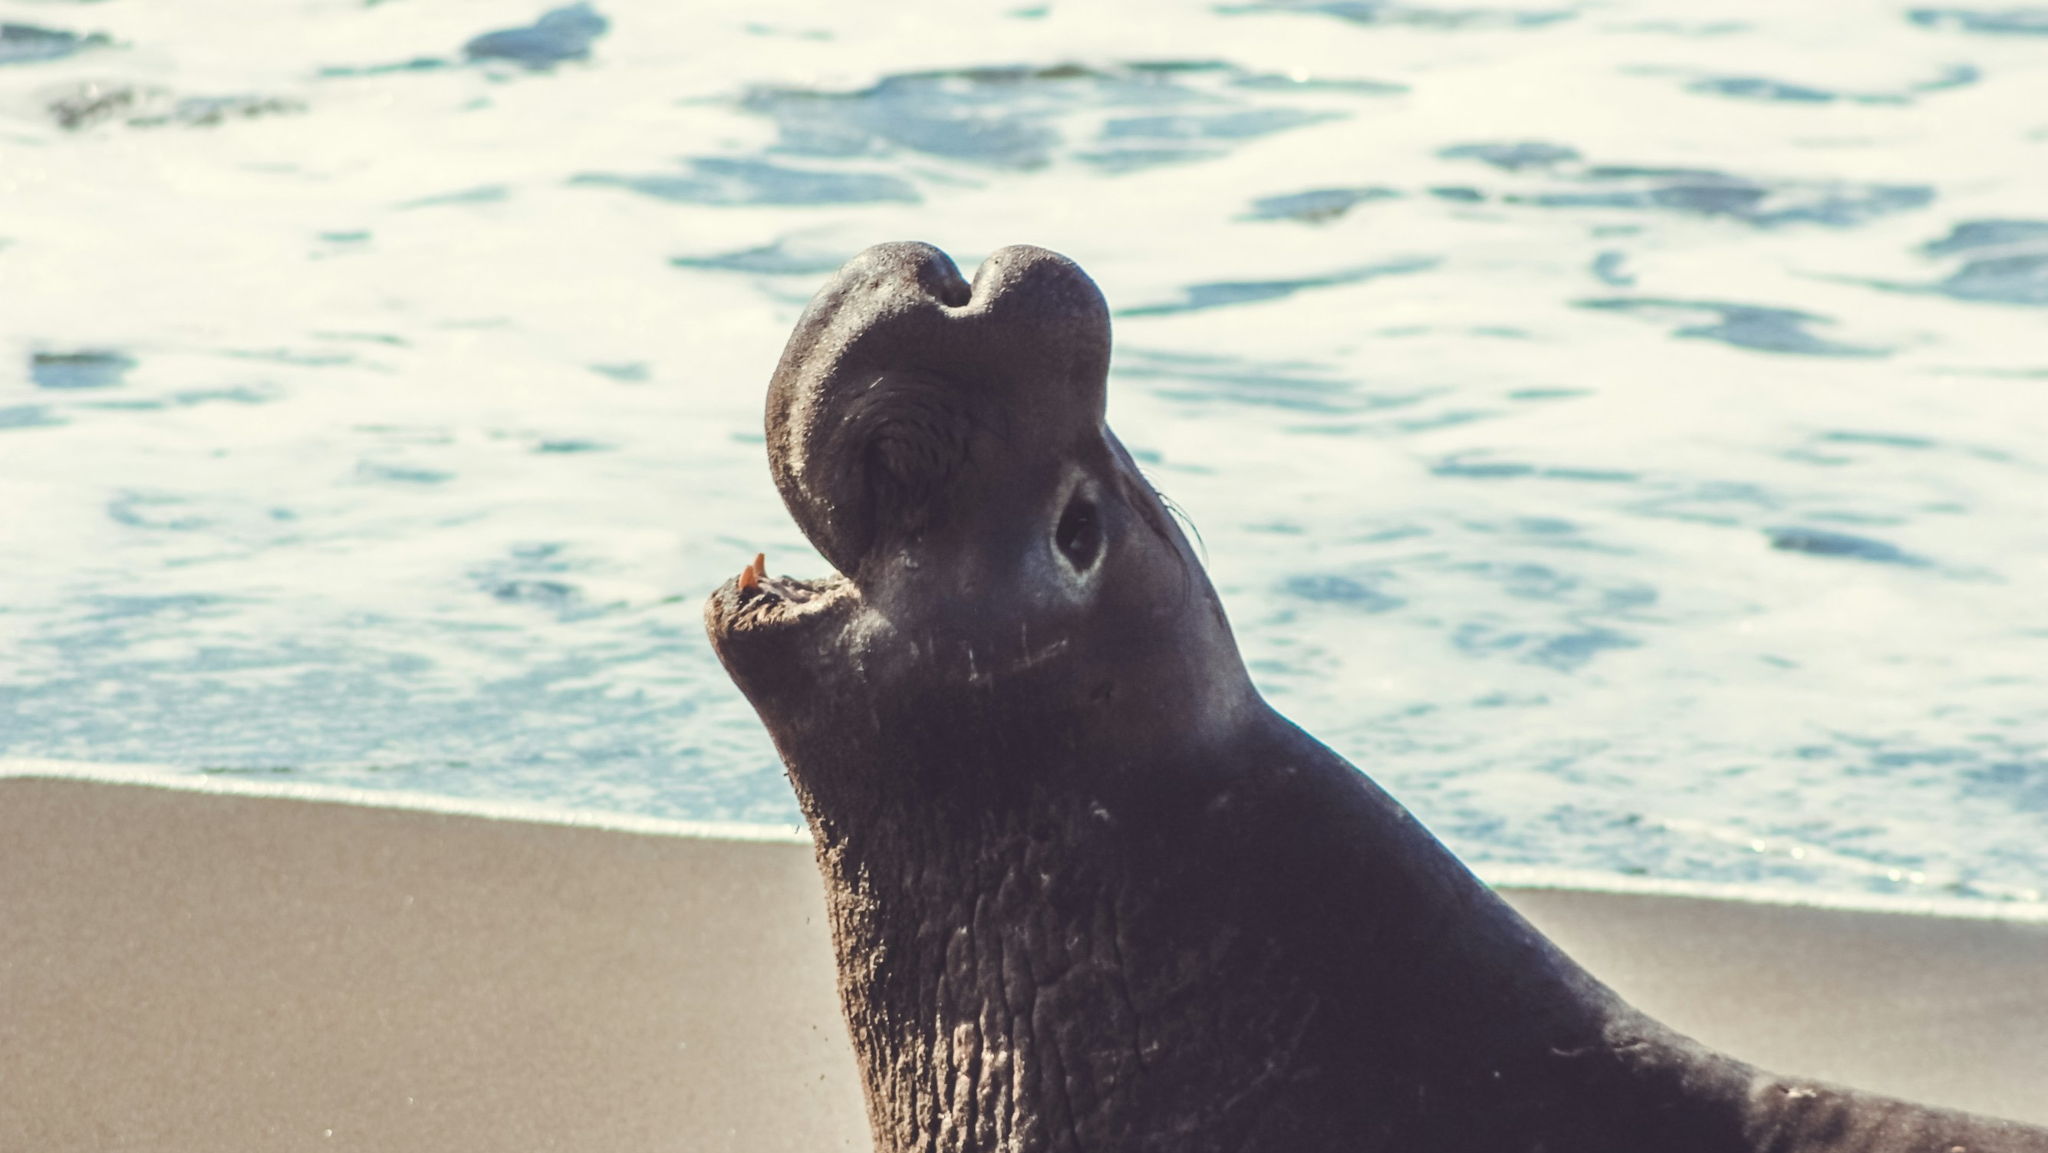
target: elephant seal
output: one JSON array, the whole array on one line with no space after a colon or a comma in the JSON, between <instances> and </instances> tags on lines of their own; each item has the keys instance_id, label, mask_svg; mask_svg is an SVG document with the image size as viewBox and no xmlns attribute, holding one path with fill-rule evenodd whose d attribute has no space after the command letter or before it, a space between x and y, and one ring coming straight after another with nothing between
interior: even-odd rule
<instances>
[{"instance_id":1,"label":"elephant seal","mask_svg":"<svg viewBox=\"0 0 2048 1153\"><path fill-rule=\"evenodd\" d=\"M771 577L759 560L709 598L706 624L719 657L766 723L808 819L827 893L842 996L878 1150L910 1151L1549 1151L2048 1151L2048 1132L1765 1073L1692 1042L1632 1009L1528 925L1372 781L1270 708L1252 687L1218 598L1167 510L1104 421L1110 321L1100 291L1069 259L1029 246L996 251L968 285L943 253L921 244L883 244L849 262L804 312L771 381L765 421L771 472L791 515L840 576L818 581Z\"/></svg>"}]
</instances>

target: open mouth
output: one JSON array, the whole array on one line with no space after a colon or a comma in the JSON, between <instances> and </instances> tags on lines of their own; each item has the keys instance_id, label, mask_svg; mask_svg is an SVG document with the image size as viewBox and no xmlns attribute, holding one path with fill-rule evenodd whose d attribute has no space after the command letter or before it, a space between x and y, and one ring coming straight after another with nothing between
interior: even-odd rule
<instances>
[{"instance_id":1,"label":"open mouth","mask_svg":"<svg viewBox=\"0 0 2048 1153\"><path fill-rule=\"evenodd\" d=\"M715 633L726 636L796 626L799 621L822 613L843 602L858 601L859 595L851 580L837 573L825 578L809 579L769 575L764 554L758 554L738 576L726 582L714 595L712 605L717 626Z\"/></svg>"}]
</instances>

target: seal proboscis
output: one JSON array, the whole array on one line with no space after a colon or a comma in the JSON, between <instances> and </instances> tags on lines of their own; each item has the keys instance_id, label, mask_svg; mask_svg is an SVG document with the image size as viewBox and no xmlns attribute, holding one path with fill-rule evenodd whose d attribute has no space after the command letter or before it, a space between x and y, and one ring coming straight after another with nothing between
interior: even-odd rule
<instances>
[{"instance_id":1,"label":"seal proboscis","mask_svg":"<svg viewBox=\"0 0 2048 1153\"><path fill-rule=\"evenodd\" d=\"M1067 258L1028 246L996 251L967 284L944 253L917 243L872 247L841 269L799 320L768 390L767 443L773 480L800 528L841 575L818 581L771 577L759 558L706 605L707 626L722 661L765 721L810 823L827 892L842 997L879 1150L1077 1153L1540 1151L1551 1153L1864 1150L1874 1153L2048 1151L2048 1132L1764 1072L1699 1045L1633 1010L1510 909L1370 779L1272 710L1252 687L1218 598L1175 522L1105 422L1109 316L1097 287Z\"/></svg>"}]
</instances>

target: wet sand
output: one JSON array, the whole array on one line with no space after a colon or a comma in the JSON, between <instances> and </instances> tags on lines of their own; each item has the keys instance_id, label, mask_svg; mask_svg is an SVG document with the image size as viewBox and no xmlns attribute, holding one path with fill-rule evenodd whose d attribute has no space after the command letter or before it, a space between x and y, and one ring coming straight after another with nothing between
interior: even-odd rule
<instances>
[{"instance_id":1,"label":"wet sand","mask_svg":"<svg viewBox=\"0 0 2048 1153\"><path fill-rule=\"evenodd\" d=\"M363 1150L793 1151L867 1148L865 1125L836 1005L819 892L807 847L79 780L0 777L0 1150ZM2041 1123L2048 1112L2048 924L1596 892L1509 889L1510 899L1604 979L1669 1023L1747 1059L1783 1070Z\"/></svg>"}]
</instances>

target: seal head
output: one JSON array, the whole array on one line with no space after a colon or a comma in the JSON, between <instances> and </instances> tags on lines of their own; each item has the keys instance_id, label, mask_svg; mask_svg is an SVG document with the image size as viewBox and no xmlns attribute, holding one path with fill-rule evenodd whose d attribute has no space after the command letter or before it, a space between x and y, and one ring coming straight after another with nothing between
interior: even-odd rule
<instances>
[{"instance_id":1,"label":"seal head","mask_svg":"<svg viewBox=\"0 0 2048 1153\"><path fill-rule=\"evenodd\" d=\"M969 284L944 254L924 244L878 245L849 263L804 312L773 377L765 416L771 473L794 519L841 576L823 581L735 581L712 598L706 620L721 658L770 723L802 796L836 788L874 759L888 761L888 773L859 781L861 798L908 791L920 804L964 790L970 805L1049 781L991 771L993 763L1073 767L1077 749L1100 772L1228 728L1256 701L1219 602L1172 517L1103 420L1110 344L1108 311L1098 288L1067 258L1023 245L992 253ZM852 744L896 748L896 757L845 757ZM811 807L813 819L832 821L831 807Z\"/></svg>"}]
</instances>

